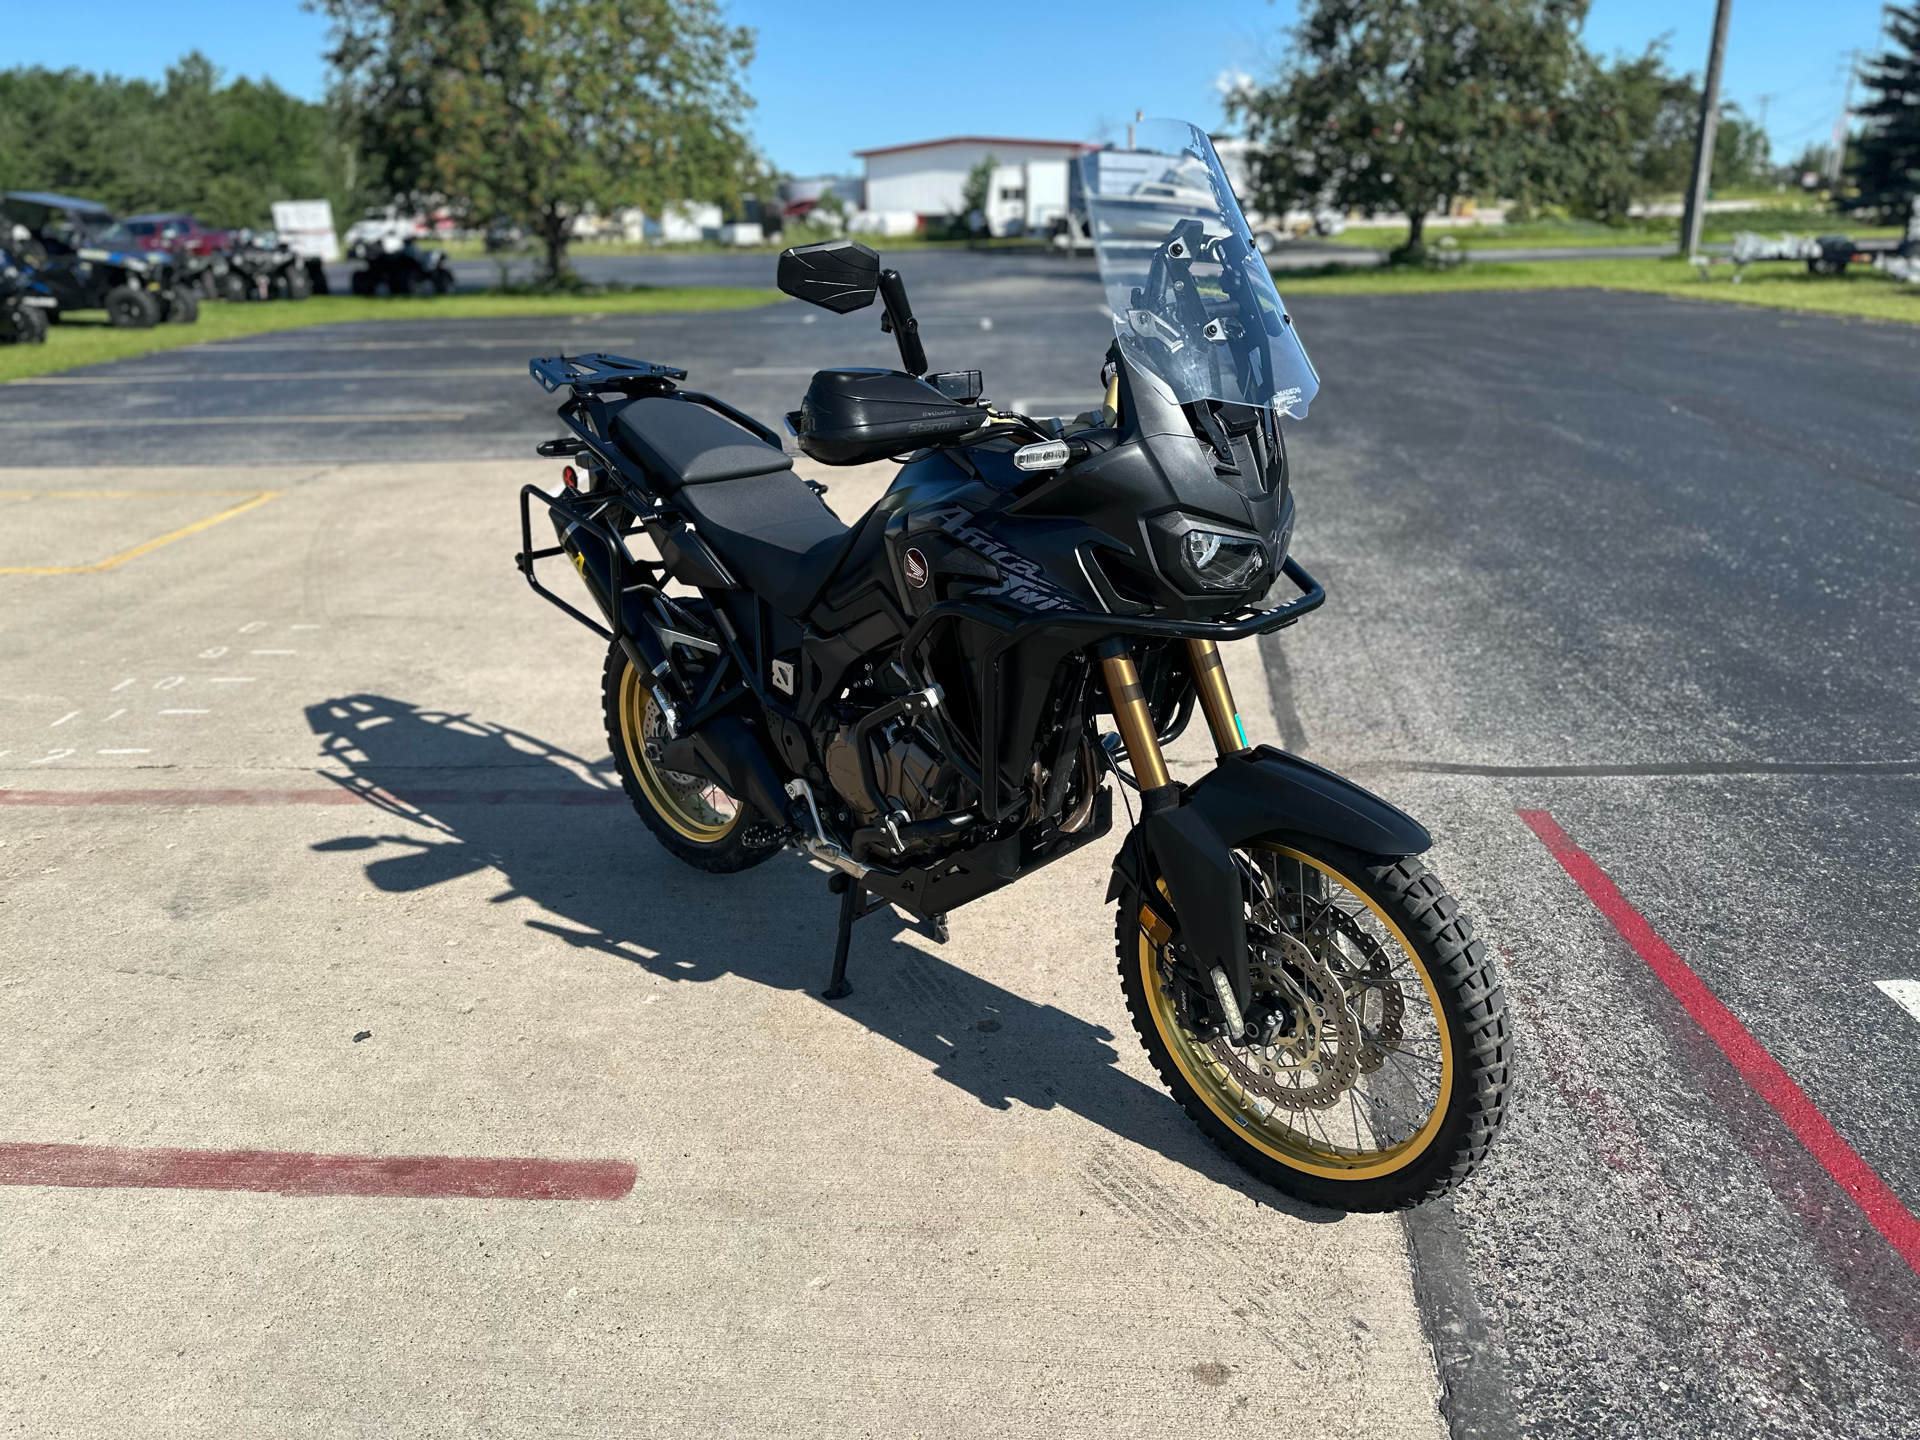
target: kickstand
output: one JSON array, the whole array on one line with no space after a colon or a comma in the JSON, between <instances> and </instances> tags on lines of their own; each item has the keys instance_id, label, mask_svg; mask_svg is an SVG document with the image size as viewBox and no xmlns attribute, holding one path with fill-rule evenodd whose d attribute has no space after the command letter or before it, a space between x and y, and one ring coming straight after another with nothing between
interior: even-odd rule
<instances>
[{"instance_id":1,"label":"kickstand","mask_svg":"<svg viewBox=\"0 0 1920 1440\"><path fill-rule=\"evenodd\" d=\"M829 1000L844 998L852 992L852 987L846 976L853 926L857 920L885 906L883 898L870 905L866 887L849 875L841 873L829 877L829 889L841 896L841 904L837 928L834 959L829 985L822 993L822 997Z\"/></svg>"},{"instance_id":2,"label":"kickstand","mask_svg":"<svg viewBox=\"0 0 1920 1440\"><path fill-rule=\"evenodd\" d=\"M928 918L921 927L924 933L937 944L946 944L950 939L947 916L944 912Z\"/></svg>"}]
</instances>

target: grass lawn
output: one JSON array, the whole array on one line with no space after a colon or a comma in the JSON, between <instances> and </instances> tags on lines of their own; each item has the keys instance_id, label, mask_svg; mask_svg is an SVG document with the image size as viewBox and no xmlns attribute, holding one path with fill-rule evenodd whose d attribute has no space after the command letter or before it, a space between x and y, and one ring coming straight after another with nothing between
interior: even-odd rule
<instances>
[{"instance_id":1,"label":"grass lawn","mask_svg":"<svg viewBox=\"0 0 1920 1440\"><path fill-rule=\"evenodd\" d=\"M1445 270L1380 270L1330 266L1318 272L1280 272L1274 278L1285 296L1321 294L1390 295L1460 291L1505 291L1539 289L1598 288L1667 295L1692 300L1736 303L1882 321L1920 323L1920 285L1903 283L1858 266L1841 278L1811 276L1802 264L1764 264L1749 266L1742 284L1731 284L1731 266L1714 266L1711 280L1702 282L1693 266L1676 259L1595 259L1533 262L1476 262Z\"/></svg>"},{"instance_id":2,"label":"grass lawn","mask_svg":"<svg viewBox=\"0 0 1920 1440\"><path fill-rule=\"evenodd\" d=\"M568 249L569 260L576 262L597 257L664 256L699 254L776 254L787 248L841 237L843 232L795 226L759 245L740 246L705 240L664 244L652 241L601 240L575 241ZM847 237L880 251L939 248L961 249L1031 246L1032 240L953 237L919 234L892 237L860 232ZM488 253L480 239L421 242L444 250L450 259L544 262L544 250L536 244L515 252Z\"/></svg>"},{"instance_id":3,"label":"grass lawn","mask_svg":"<svg viewBox=\"0 0 1920 1440\"><path fill-rule=\"evenodd\" d=\"M329 296L294 302L202 302L200 321L191 325L162 325L146 330L116 330L107 325L104 312L82 312L53 326L45 345L0 345L0 382L235 337L342 322L561 315L622 315L750 308L786 300L773 288L689 288L634 289L597 295L518 295L487 293L402 298Z\"/></svg>"},{"instance_id":4,"label":"grass lawn","mask_svg":"<svg viewBox=\"0 0 1920 1440\"><path fill-rule=\"evenodd\" d=\"M1425 237L1430 247L1450 236L1460 247L1476 250L1542 247L1603 247L1660 244L1678 246L1678 220L1655 219L1644 223L1618 227L1593 222L1545 220L1523 224L1429 227ZM1714 212L1705 217L1702 239L1706 243L1730 243L1736 230L1754 231L1769 236L1783 234L1846 234L1855 239L1897 238L1904 233L1902 227L1866 225L1821 210L1782 207L1742 212ZM1406 242L1406 226L1351 225L1331 242L1391 249Z\"/></svg>"}]
</instances>

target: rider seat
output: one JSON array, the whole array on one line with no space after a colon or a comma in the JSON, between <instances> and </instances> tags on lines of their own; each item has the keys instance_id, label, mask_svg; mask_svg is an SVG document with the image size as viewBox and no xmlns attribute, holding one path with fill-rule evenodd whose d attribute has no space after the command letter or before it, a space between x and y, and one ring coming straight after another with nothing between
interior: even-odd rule
<instances>
[{"instance_id":1,"label":"rider seat","mask_svg":"<svg viewBox=\"0 0 1920 1440\"><path fill-rule=\"evenodd\" d=\"M790 619L802 617L825 585L855 535L793 471L791 458L719 413L696 402L648 396L623 407L614 421L619 441L650 472L737 577Z\"/></svg>"}]
</instances>

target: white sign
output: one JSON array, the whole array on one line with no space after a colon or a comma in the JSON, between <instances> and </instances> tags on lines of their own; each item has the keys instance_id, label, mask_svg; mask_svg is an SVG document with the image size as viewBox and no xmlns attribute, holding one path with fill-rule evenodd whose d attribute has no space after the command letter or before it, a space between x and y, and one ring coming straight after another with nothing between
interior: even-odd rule
<instances>
[{"instance_id":1,"label":"white sign","mask_svg":"<svg viewBox=\"0 0 1920 1440\"><path fill-rule=\"evenodd\" d=\"M341 258L330 202L326 200L272 202L272 214L275 230L280 240L301 257L332 261Z\"/></svg>"}]
</instances>

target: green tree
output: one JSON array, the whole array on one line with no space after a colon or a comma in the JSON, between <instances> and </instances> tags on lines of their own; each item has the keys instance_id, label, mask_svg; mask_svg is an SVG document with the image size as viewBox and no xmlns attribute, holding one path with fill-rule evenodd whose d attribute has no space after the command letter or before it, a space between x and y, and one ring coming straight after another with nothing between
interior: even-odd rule
<instances>
[{"instance_id":1,"label":"green tree","mask_svg":"<svg viewBox=\"0 0 1920 1440\"><path fill-rule=\"evenodd\" d=\"M163 86L70 70L18 69L0 72L0 187L62 190L100 201L119 213L159 210L188 210L209 224L266 227L273 200L328 198L340 213L356 200L332 116L326 109L289 96L267 80L226 82L205 56L191 52L168 70Z\"/></svg>"},{"instance_id":2,"label":"green tree","mask_svg":"<svg viewBox=\"0 0 1920 1440\"><path fill-rule=\"evenodd\" d=\"M1818 177L1824 177L1829 174L1833 158L1832 145L1822 142L1809 142L1786 167L1794 184L1803 183L1804 176L1810 173Z\"/></svg>"},{"instance_id":3,"label":"green tree","mask_svg":"<svg viewBox=\"0 0 1920 1440\"><path fill-rule=\"evenodd\" d=\"M442 199L475 220L504 215L528 223L543 241L549 272L564 277L571 226L578 215L639 205L654 213L670 202L707 199L737 206L744 182L760 169L740 128L750 103L741 80L753 50L752 32L726 25L716 0L315 0L335 24L330 59L337 77L336 92L386 190L414 202Z\"/></svg>"},{"instance_id":4,"label":"green tree","mask_svg":"<svg viewBox=\"0 0 1920 1440\"><path fill-rule=\"evenodd\" d=\"M1721 105L1710 183L1714 189L1756 186L1771 182L1771 142L1757 123L1748 118L1736 103L1726 102Z\"/></svg>"},{"instance_id":5,"label":"green tree","mask_svg":"<svg viewBox=\"0 0 1920 1440\"><path fill-rule=\"evenodd\" d=\"M1255 180L1261 206L1278 212L1296 204L1328 203L1369 213L1399 209L1410 219L1405 256L1422 254L1425 215L1457 196L1501 192L1543 166L1557 116L1579 83L1584 52L1577 39L1587 0L1316 0L1293 32L1294 52L1273 84L1242 89L1229 104L1233 115L1245 118L1249 137L1264 149Z\"/></svg>"},{"instance_id":6,"label":"green tree","mask_svg":"<svg viewBox=\"0 0 1920 1440\"><path fill-rule=\"evenodd\" d=\"M998 165L997 157L989 153L970 169L962 188L962 213L959 221L970 230L973 225L972 216L976 213L980 214L982 227L986 227L993 172Z\"/></svg>"},{"instance_id":7,"label":"green tree","mask_svg":"<svg viewBox=\"0 0 1920 1440\"><path fill-rule=\"evenodd\" d=\"M1622 222L1635 204L1683 187L1690 169L1698 96L1688 80L1668 72L1662 45L1655 44L1642 54L1604 63L1583 51L1572 60L1570 91L1552 112L1550 144L1531 149L1512 178L1510 193L1522 214L1537 205L1556 204L1581 217Z\"/></svg>"},{"instance_id":8,"label":"green tree","mask_svg":"<svg viewBox=\"0 0 1920 1440\"><path fill-rule=\"evenodd\" d=\"M1865 66L1860 76L1871 96L1856 112L1863 126L1851 146L1846 175L1852 192L1842 202L1846 209L1877 214L1881 219L1904 219L1915 196L1920 194L1920 6L1890 7L1886 18L1891 47Z\"/></svg>"}]
</instances>

